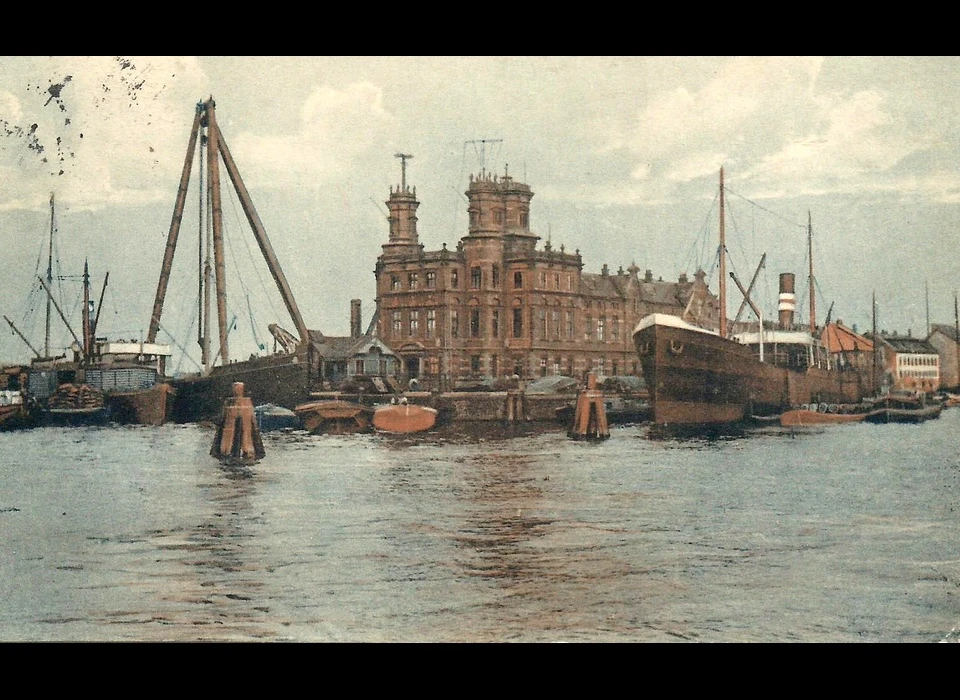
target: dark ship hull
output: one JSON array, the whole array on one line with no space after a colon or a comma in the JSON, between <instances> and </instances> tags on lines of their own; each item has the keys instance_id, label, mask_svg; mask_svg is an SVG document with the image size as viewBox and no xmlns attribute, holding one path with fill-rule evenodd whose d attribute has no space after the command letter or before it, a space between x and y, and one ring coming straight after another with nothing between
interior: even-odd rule
<instances>
[{"instance_id":1,"label":"dark ship hull","mask_svg":"<svg viewBox=\"0 0 960 700\"><path fill-rule=\"evenodd\" d=\"M232 386L236 382L244 383L244 395L249 397L257 404L274 404L291 410L309 400L311 385L319 373L309 360L307 352L302 350L295 353L282 353L228 364L212 368L209 374L183 377L171 381L175 391L170 414L171 420L179 423L218 420L225 400L233 396Z\"/></svg>"},{"instance_id":2,"label":"dark ship hull","mask_svg":"<svg viewBox=\"0 0 960 700\"><path fill-rule=\"evenodd\" d=\"M733 424L752 416L776 415L793 406L815 402L840 403L857 403L867 393L864 381L858 374L812 367L802 371L761 362L749 346L684 323L677 318L658 315L641 322L634 334L634 341L649 393L652 420L655 424L684 426Z\"/></svg>"}]
</instances>

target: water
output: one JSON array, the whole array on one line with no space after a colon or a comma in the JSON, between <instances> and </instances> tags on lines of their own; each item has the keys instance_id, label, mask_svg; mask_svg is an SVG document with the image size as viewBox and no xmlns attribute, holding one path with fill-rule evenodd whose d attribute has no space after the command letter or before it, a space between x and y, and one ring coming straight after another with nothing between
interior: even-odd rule
<instances>
[{"instance_id":1,"label":"water","mask_svg":"<svg viewBox=\"0 0 960 700\"><path fill-rule=\"evenodd\" d=\"M652 438L646 426L613 427L610 440L599 443L570 441L561 430L458 435L452 430L413 437L267 434L265 459L248 469L226 468L208 455L214 430L195 425L52 429L0 434L0 641L208 641L455 642L949 642L960 640L960 409L922 425L839 425L800 434L769 429L715 440Z\"/></svg>"}]
</instances>

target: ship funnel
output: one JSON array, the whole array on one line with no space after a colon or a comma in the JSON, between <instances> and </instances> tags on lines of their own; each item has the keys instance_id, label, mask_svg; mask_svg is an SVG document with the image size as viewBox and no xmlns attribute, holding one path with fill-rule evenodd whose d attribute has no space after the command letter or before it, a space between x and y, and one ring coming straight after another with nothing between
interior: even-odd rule
<instances>
[{"instance_id":1,"label":"ship funnel","mask_svg":"<svg viewBox=\"0 0 960 700\"><path fill-rule=\"evenodd\" d=\"M781 273L779 279L779 300L778 304L779 318L779 324L782 329L788 329L793 326L796 301L794 290L795 286L795 275L792 273Z\"/></svg>"}]
</instances>

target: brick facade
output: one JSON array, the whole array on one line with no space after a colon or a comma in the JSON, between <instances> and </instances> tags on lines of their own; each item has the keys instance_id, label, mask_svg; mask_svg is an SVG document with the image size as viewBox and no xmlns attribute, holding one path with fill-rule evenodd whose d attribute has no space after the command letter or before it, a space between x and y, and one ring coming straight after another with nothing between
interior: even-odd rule
<instances>
[{"instance_id":1,"label":"brick facade","mask_svg":"<svg viewBox=\"0 0 960 700\"><path fill-rule=\"evenodd\" d=\"M425 251L417 236L417 192L404 183L389 192L389 236L376 263L377 335L400 357L400 379L417 379L423 389L451 390L471 381L517 375L525 379L559 374L582 378L591 370L603 375L640 374L631 334L640 318L653 312L699 316L704 323L717 324L718 302L706 287L702 270L690 282L684 273L677 282L654 281L650 270L641 278L636 264L612 274L604 264L601 274L584 273L581 254L546 244L538 249L539 237L530 230L531 187L509 177L484 172L471 178L467 191L469 228L453 250Z\"/></svg>"}]
</instances>

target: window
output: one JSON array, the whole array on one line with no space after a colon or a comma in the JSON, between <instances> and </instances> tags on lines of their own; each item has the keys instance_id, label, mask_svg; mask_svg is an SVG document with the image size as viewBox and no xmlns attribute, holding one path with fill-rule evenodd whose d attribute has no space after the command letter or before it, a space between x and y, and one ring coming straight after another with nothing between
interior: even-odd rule
<instances>
[{"instance_id":1,"label":"window","mask_svg":"<svg viewBox=\"0 0 960 700\"><path fill-rule=\"evenodd\" d=\"M496 210L494 213L494 220L497 225L502 225L504 218L504 214L502 210Z\"/></svg>"},{"instance_id":2,"label":"window","mask_svg":"<svg viewBox=\"0 0 960 700\"><path fill-rule=\"evenodd\" d=\"M574 314L572 310L568 310L566 313L567 339L572 341L574 338Z\"/></svg>"},{"instance_id":3,"label":"window","mask_svg":"<svg viewBox=\"0 0 960 700\"><path fill-rule=\"evenodd\" d=\"M500 270L499 265L493 265L492 270L492 283L494 288L500 288Z\"/></svg>"},{"instance_id":4,"label":"window","mask_svg":"<svg viewBox=\"0 0 960 700\"><path fill-rule=\"evenodd\" d=\"M393 333L398 337L402 331L401 311L393 311L392 314L392 327Z\"/></svg>"},{"instance_id":5,"label":"window","mask_svg":"<svg viewBox=\"0 0 960 700\"><path fill-rule=\"evenodd\" d=\"M591 340L593 336L593 319L591 315L587 315L585 325L585 332L584 336L586 340Z\"/></svg>"},{"instance_id":6,"label":"window","mask_svg":"<svg viewBox=\"0 0 960 700\"><path fill-rule=\"evenodd\" d=\"M459 315L458 310L454 309L450 311L451 327L451 338L459 338Z\"/></svg>"},{"instance_id":7,"label":"window","mask_svg":"<svg viewBox=\"0 0 960 700\"><path fill-rule=\"evenodd\" d=\"M479 214L476 210L472 210L469 212L470 220L470 227L477 227L479 223Z\"/></svg>"},{"instance_id":8,"label":"window","mask_svg":"<svg viewBox=\"0 0 960 700\"><path fill-rule=\"evenodd\" d=\"M491 327L492 337L496 338L499 337L500 313L499 309L493 309L492 312Z\"/></svg>"},{"instance_id":9,"label":"window","mask_svg":"<svg viewBox=\"0 0 960 700\"><path fill-rule=\"evenodd\" d=\"M604 316L600 316L598 320L597 331L597 338L600 342L605 340L605 328L606 320Z\"/></svg>"},{"instance_id":10,"label":"window","mask_svg":"<svg viewBox=\"0 0 960 700\"><path fill-rule=\"evenodd\" d=\"M554 277L554 289L560 290L560 274L555 272Z\"/></svg>"},{"instance_id":11,"label":"window","mask_svg":"<svg viewBox=\"0 0 960 700\"><path fill-rule=\"evenodd\" d=\"M520 213L520 228L527 229L529 225L529 214L525 213Z\"/></svg>"},{"instance_id":12,"label":"window","mask_svg":"<svg viewBox=\"0 0 960 700\"><path fill-rule=\"evenodd\" d=\"M419 273L415 272L408 273L408 285L409 289L417 289L419 285Z\"/></svg>"},{"instance_id":13,"label":"window","mask_svg":"<svg viewBox=\"0 0 960 700\"><path fill-rule=\"evenodd\" d=\"M551 314L551 324L553 332L553 337L555 340L559 340L561 335L560 320L560 314L559 310L553 310Z\"/></svg>"},{"instance_id":14,"label":"window","mask_svg":"<svg viewBox=\"0 0 960 700\"><path fill-rule=\"evenodd\" d=\"M546 339L547 337L547 320L546 313L545 309L538 309L538 323L540 335L541 338Z\"/></svg>"},{"instance_id":15,"label":"window","mask_svg":"<svg viewBox=\"0 0 960 700\"><path fill-rule=\"evenodd\" d=\"M408 333L409 337L417 337L419 330L419 310L411 310L409 313L409 331Z\"/></svg>"},{"instance_id":16,"label":"window","mask_svg":"<svg viewBox=\"0 0 960 700\"><path fill-rule=\"evenodd\" d=\"M560 367L561 369L561 362L560 358L555 358L553 364L552 371L553 375L561 375Z\"/></svg>"},{"instance_id":17,"label":"window","mask_svg":"<svg viewBox=\"0 0 960 700\"><path fill-rule=\"evenodd\" d=\"M426 289L436 289L436 271L427 271L425 274Z\"/></svg>"},{"instance_id":18,"label":"window","mask_svg":"<svg viewBox=\"0 0 960 700\"><path fill-rule=\"evenodd\" d=\"M611 373L614 377L618 375L618 361L616 360L612 360L612 366Z\"/></svg>"},{"instance_id":19,"label":"window","mask_svg":"<svg viewBox=\"0 0 960 700\"><path fill-rule=\"evenodd\" d=\"M400 290L401 286L399 276L394 274L390 278L390 287L392 291Z\"/></svg>"},{"instance_id":20,"label":"window","mask_svg":"<svg viewBox=\"0 0 960 700\"><path fill-rule=\"evenodd\" d=\"M450 285L452 289L457 289L459 284L459 277L458 270L454 269L455 270L451 270L450 279Z\"/></svg>"},{"instance_id":21,"label":"window","mask_svg":"<svg viewBox=\"0 0 960 700\"><path fill-rule=\"evenodd\" d=\"M523 319L522 315L523 311L521 308L513 308L513 338L519 338L523 337Z\"/></svg>"},{"instance_id":22,"label":"window","mask_svg":"<svg viewBox=\"0 0 960 700\"><path fill-rule=\"evenodd\" d=\"M470 335L475 338L480 336L480 309L475 308L470 310Z\"/></svg>"},{"instance_id":23,"label":"window","mask_svg":"<svg viewBox=\"0 0 960 700\"><path fill-rule=\"evenodd\" d=\"M567 289L569 291L573 290L572 279L572 275L568 274L566 275Z\"/></svg>"},{"instance_id":24,"label":"window","mask_svg":"<svg viewBox=\"0 0 960 700\"><path fill-rule=\"evenodd\" d=\"M614 341L619 341L620 337L619 324L619 317L615 315L612 322L612 328L611 328ZM613 373L616 374L616 372Z\"/></svg>"},{"instance_id":25,"label":"window","mask_svg":"<svg viewBox=\"0 0 960 700\"><path fill-rule=\"evenodd\" d=\"M523 289L523 275L521 271L514 271L514 289Z\"/></svg>"},{"instance_id":26,"label":"window","mask_svg":"<svg viewBox=\"0 0 960 700\"><path fill-rule=\"evenodd\" d=\"M357 359L355 362L355 374L360 375L364 374L364 361L361 359Z\"/></svg>"},{"instance_id":27,"label":"window","mask_svg":"<svg viewBox=\"0 0 960 700\"><path fill-rule=\"evenodd\" d=\"M471 368L471 372L478 375L481 371L481 357L478 355L472 355L470 359Z\"/></svg>"},{"instance_id":28,"label":"window","mask_svg":"<svg viewBox=\"0 0 960 700\"><path fill-rule=\"evenodd\" d=\"M543 377L547 376L547 358L543 356L540 360L540 376Z\"/></svg>"},{"instance_id":29,"label":"window","mask_svg":"<svg viewBox=\"0 0 960 700\"><path fill-rule=\"evenodd\" d=\"M426 330L428 339L435 337L436 317L436 313L435 309L428 309L427 312L427 323Z\"/></svg>"},{"instance_id":30,"label":"window","mask_svg":"<svg viewBox=\"0 0 960 700\"><path fill-rule=\"evenodd\" d=\"M480 289L482 282L482 271L480 267L471 267L471 289Z\"/></svg>"},{"instance_id":31,"label":"window","mask_svg":"<svg viewBox=\"0 0 960 700\"><path fill-rule=\"evenodd\" d=\"M496 377L499 371L498 360L498 355L495 354L491 356L490 372L491 376Z\"/></svg>"},{"instance_id":32,"label":"window","mask_svg":"<svg viewBox=\"0 0 960 700\"><path fill-rule=\"evenodd\" d=\"M542 290L546 288L546 273L542 271L539 274L539 286Z\"/></svg>"}]
</instances>

